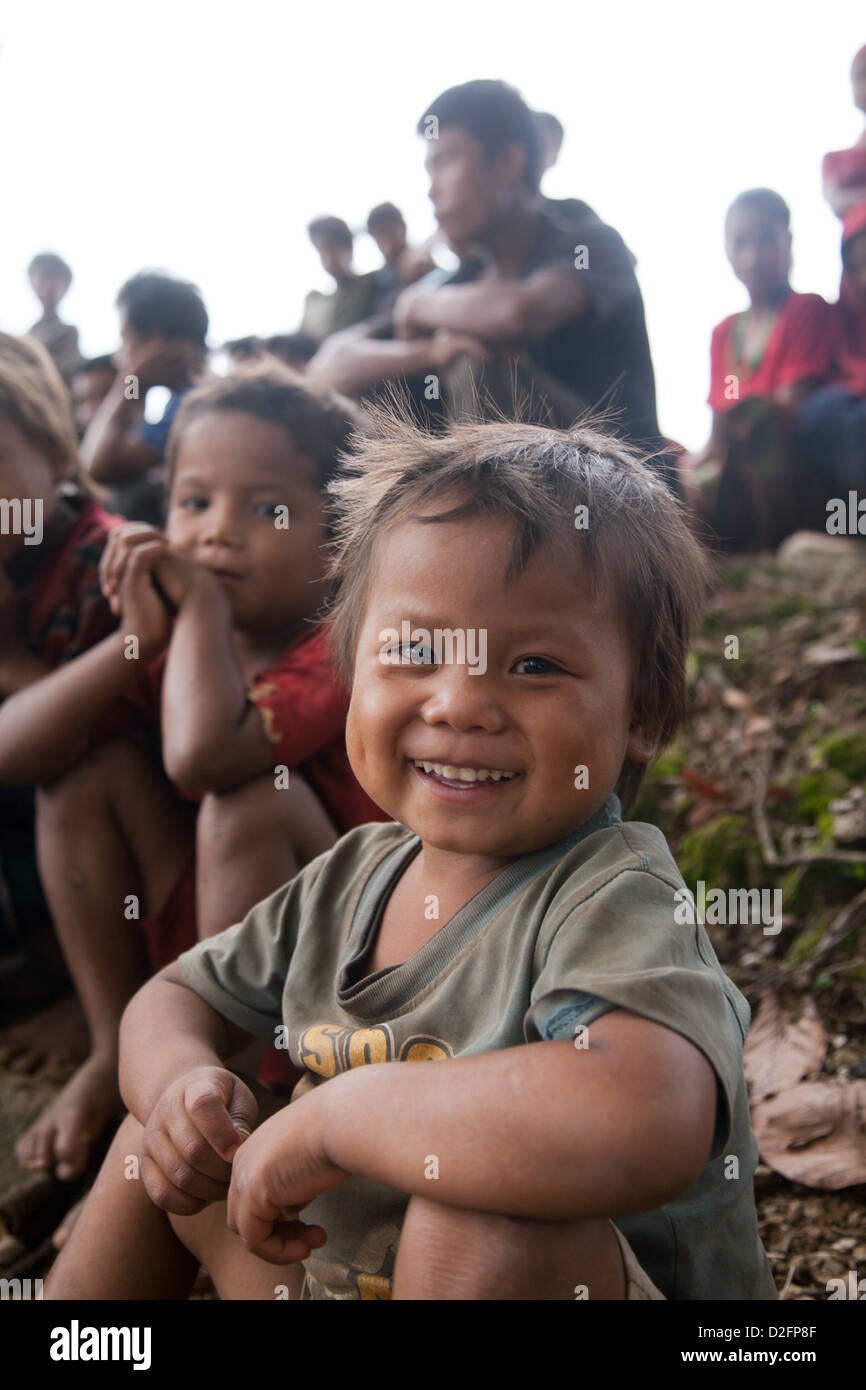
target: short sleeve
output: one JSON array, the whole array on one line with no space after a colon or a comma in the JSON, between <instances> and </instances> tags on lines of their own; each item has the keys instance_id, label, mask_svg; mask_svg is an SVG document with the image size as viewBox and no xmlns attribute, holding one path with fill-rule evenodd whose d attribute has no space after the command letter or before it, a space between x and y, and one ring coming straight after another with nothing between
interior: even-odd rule
<instances>
[{"instance_id":1,"label":"short sleeve","mask_svg":"<svg viewBox=\"0 0 866 1390\"><path fill-rule=\"evenodd\" d=\"M822 382L830 377L833 365L835 335L830 307L821 296L811 294L795 296L786 315L778 361L775 385L781 387L812 379Z\"/></svg>"},{"instance_id":2,"label":"short sleeve","mask_svg":"<svg viewBox=\"0 0 866 1390\"><path fill-rule=\"evenodd\" d=\"M348 700L329 659L325 633L318 633L293 654L289 653L283 663L272 671L263 673L248 690L248 698L261 712L267 736L274 746L276 761L290 768L299 766L317 753L344 737Z\"/></svg>"},{"instance_id":3,"label":"short sleeve","mask_svg":"<svg viewBox=\"0 0 866 1390\"><path fill-rule=\"evenodd\" d=\"M546 269L562 269L579 276L589 295L592 307L599 319L610 318L640 295L631 254L617 231L596 218L587 218L561 232L557 238L555 251L544 264L535 265L536 272Z\"/></svg>"},{"instance_id":4,"label":"short sleeve","mask_svg":"<svg viewBox=\"0 0 866 1390\"><path fill-rule=\"evenodd\" d=\"M742 1077L742 1050L748 1018L744 999L742 1018L728 995L726 981L702 925L676 919L690 915L679 907L676 885L649 871L622 870L585 900L572 906L548 937L524 1022L524 1033L528 1040L572 1035L577 1023L586 1023L619 1006L678 1032L704 1053L716 1073L719 1109L713 1145L722 1145L730 1130L735 1100Z\"/></svg>"},{"instance_id":5,"label":"short sleeve","mask_svg":"<svg viewBox=\"0 0 866 1390\"><path fill-rule=\"evenodd\" d=\"M290 882L251 909L243 921L215 936L201 942L178 957L178 965L188 985L219 1013L254 1036L273 1042L276 1028L282 1021L282 997L290 960L296 944L305 907L312 889L329 856L329 850L309 864Z\"/></svg>"}]
</instances>

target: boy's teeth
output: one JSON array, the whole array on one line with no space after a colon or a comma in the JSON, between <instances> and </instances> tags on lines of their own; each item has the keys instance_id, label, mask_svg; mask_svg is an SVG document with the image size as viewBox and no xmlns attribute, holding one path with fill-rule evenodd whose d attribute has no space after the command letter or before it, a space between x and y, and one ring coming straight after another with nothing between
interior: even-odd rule
<instances>
[{"instance_id":1,"label":"boy's teeth","mask_svg":"<svg viewBox=\"0 0 866 1390\"><path fill-rule=\"evenodd\" d=\"M489 779L495 782L512 778L515 774L507 772L488 769L476 769L436 763L420 760L414 760L416 766L420 767L427 773L433 773L452 781L456 780L468 782L483 782Z\"/></svg>"}]
</instances>

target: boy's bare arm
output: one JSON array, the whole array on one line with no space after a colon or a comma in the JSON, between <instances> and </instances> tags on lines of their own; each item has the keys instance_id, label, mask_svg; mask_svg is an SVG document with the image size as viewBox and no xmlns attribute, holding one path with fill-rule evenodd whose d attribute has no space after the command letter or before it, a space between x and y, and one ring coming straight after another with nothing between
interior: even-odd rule
<instances>
[{"instance_id":1,"label":"boy's bare arm","mask_svg":"<svg viewBox=\"0 0 866 1390\"><path fill-rule=\"evenodd\" d=\"M412 287L403 292L395 307L395 324L401 337L412 338L417 334L442 329L475 335L492 343L535 339L549 335L564 323L586 311L590 304L589 294L578 275L552 268L538 271L523 281L493 278L466 285L443 286L434 290Z\"/></svg>"},{"instance_id":2,"label":"boy's bare arm","mask_svg":"<svg viewBox=\"0 0 866 1390\"><path fill-rule=\"evenodd\" d=\"M333 347L329 338L309 364L307 374L334 389L350 395L357 394L379 382L397 377L412 377L428 371L444 370L460 355L465 354L485 358L488 352L480 340L468 332L435 337L426 336L414 337L409 341L360 337L351 340L347 337Z\"/></svg>"},{"instance_id":3,"label":"boy's bare arm","mask_svg":"<svg viewBox=\"0 0 866 1390\"><path fill-rule=\"evenodd\" d=\"M230 605L217 577L197 566L181 599L169 650L163 686L163 756L169 777L188 792L201 794L226 790L274 768L274 747L267 737L260 710L248 701L244 680L234 651ZM156 569L171 598L178 600L168 570L175 557Z\"/></svg>"},{"instance_id":4,"label":"boy's bare arm","mask_svg":"<svg viewBox=\"0 0 866 1390\"><path fill-rule=\"evenodd\" d=\"M9 786L39 784L53 780L75 761L85 749L108 709L136 673L137 663L124 658L124 636L119 631L109 635L83 655L53 671L31 653L18 653L18 688L0 705L0 783ZM13 671L4 668L1 678L6 689L13 688Z\"/></svg>"},{"instance_id":5,"label":"boy's bare arm","mask_svg":"<svg viewBox=\"0 0 866 1390\"><path fill-rule=\"evenodd\" d=\"M168 611L154 589L143 551L132 556L111 602L112 610L120 619L120 627L81 655L52 671L35 657L28 662L18 643L18 676L31 672L33 677L0 705L0 784L21 785L50 782L67 769L87 748L112 704L151 658L165 646L171 625ZM128 637L136 638L136 646L127 645ZM111 537L105 553L115 544Z\"/></svg>"},{"instance_id":6,"label":"boy's bare arm","mask_svg":"<svg viewBox=\"0 0 866 1390\"><path fill-rule=\"evenodd\" d=\"M123 377L118 375L108 394L95 413L81 443L79 456L83 467L89 476L99 483L112 484L138 477L160 461L160 456L137 431L144 416L144 399L126 397Z\"/></svg>"},{"instance_id":7,"label":"boy's bare arm","mask_svg":"<svg viewBox=\"0 0 866 1390\"><path fill-rule=\"evenodd\" d=\"M125 1010L120 1031L119 1083L124 1103L142 1124L146 1124L155 1104L171 1083L197 1067L223 1067L223 1061L250 1041L250 1035L223 1017L189 987L177 965L173 963L162 970L136 993Z\"/></svg>"},{"instance_id":8,"label":"boy's bare arm","mask_svg":"<svg viewBox=\"0 0 866 1390\"><path fill-rule=\"evenodd\" d=\"M709 1158L716 1111L716 1076L703 1054L680 1034L619 1009L589 1025L589 1048L576 1049L570 1041L546 1042L420 1067L399 1063L364 1067L334 1078L313 1094L324 1106L323 1154L331 1165L446 1204L537 1219L565 1220L630 1214L660 1206L694 1185ZM428 1178L430 1156L438 1160L438 1179Z\"/></svg>"}]
</instances>

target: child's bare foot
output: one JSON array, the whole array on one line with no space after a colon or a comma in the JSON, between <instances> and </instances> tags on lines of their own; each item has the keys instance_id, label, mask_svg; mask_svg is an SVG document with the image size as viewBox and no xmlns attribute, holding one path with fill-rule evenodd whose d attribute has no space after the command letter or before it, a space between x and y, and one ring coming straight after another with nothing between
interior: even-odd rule
<instances>
[{"instance_id":1,"label":"child's bare foot","mask_svg":"<svg viewBox=\"0 0 866 1390\"><path fill-rule=\"evenodd\" d=\"M88 1051L88 1031L86 1021L77 997L71 994L36 1014L0 1030L0 1064L12 1071L29 1072L46 1062L55 1066L84 1061Z\"/></svg>"},{"instance_id":2,"label":"child's bare foot","mask_svg":"<svg viewBox=\"0 0 866 1390\"><path fill-rule=\"evenodd\" d=\"M21 1166L30 1170L54 1170L60 1180L69 1180L80 1175L86 1167L92 1148L111 1119L122 1112L122 1104L118 1089L116 1056L92 1055L79 1069L59 1094L24 1133L16 1145L16 1155Z\"/></svg>"}]
</instances>

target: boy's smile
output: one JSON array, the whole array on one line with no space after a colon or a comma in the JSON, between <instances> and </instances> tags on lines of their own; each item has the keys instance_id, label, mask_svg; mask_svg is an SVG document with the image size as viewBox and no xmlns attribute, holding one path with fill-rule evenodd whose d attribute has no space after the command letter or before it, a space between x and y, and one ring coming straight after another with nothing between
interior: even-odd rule
<instances>
[{"instance_id":1,"label":"boy's smile","mask_svg":"<svg viewBox=\"0 0 866 1390\"><path fill-rule=\"evenodd\" d=\"M381 807L419 834L428 846L449 852L506 860L550 844L575 830L599 808L616 785L624 758L647 762L652 750L632 721L630 692L633 657L613 596L590 591L579 539L575 538L573 563L559 550L540 545L519 577L505 585L515 526L506 516L472 516L441 523L401 522L378 542L365 616L358 643L347 734L350 759L360 782ZM488 660L484 672L426 649L420 661L383 661L381 634L407 620L426 629L485 630ZM454 499L444 500L434 512L448 511ZM574 774L583 765L588 777Z\"/></svg>"}]
</instances>

